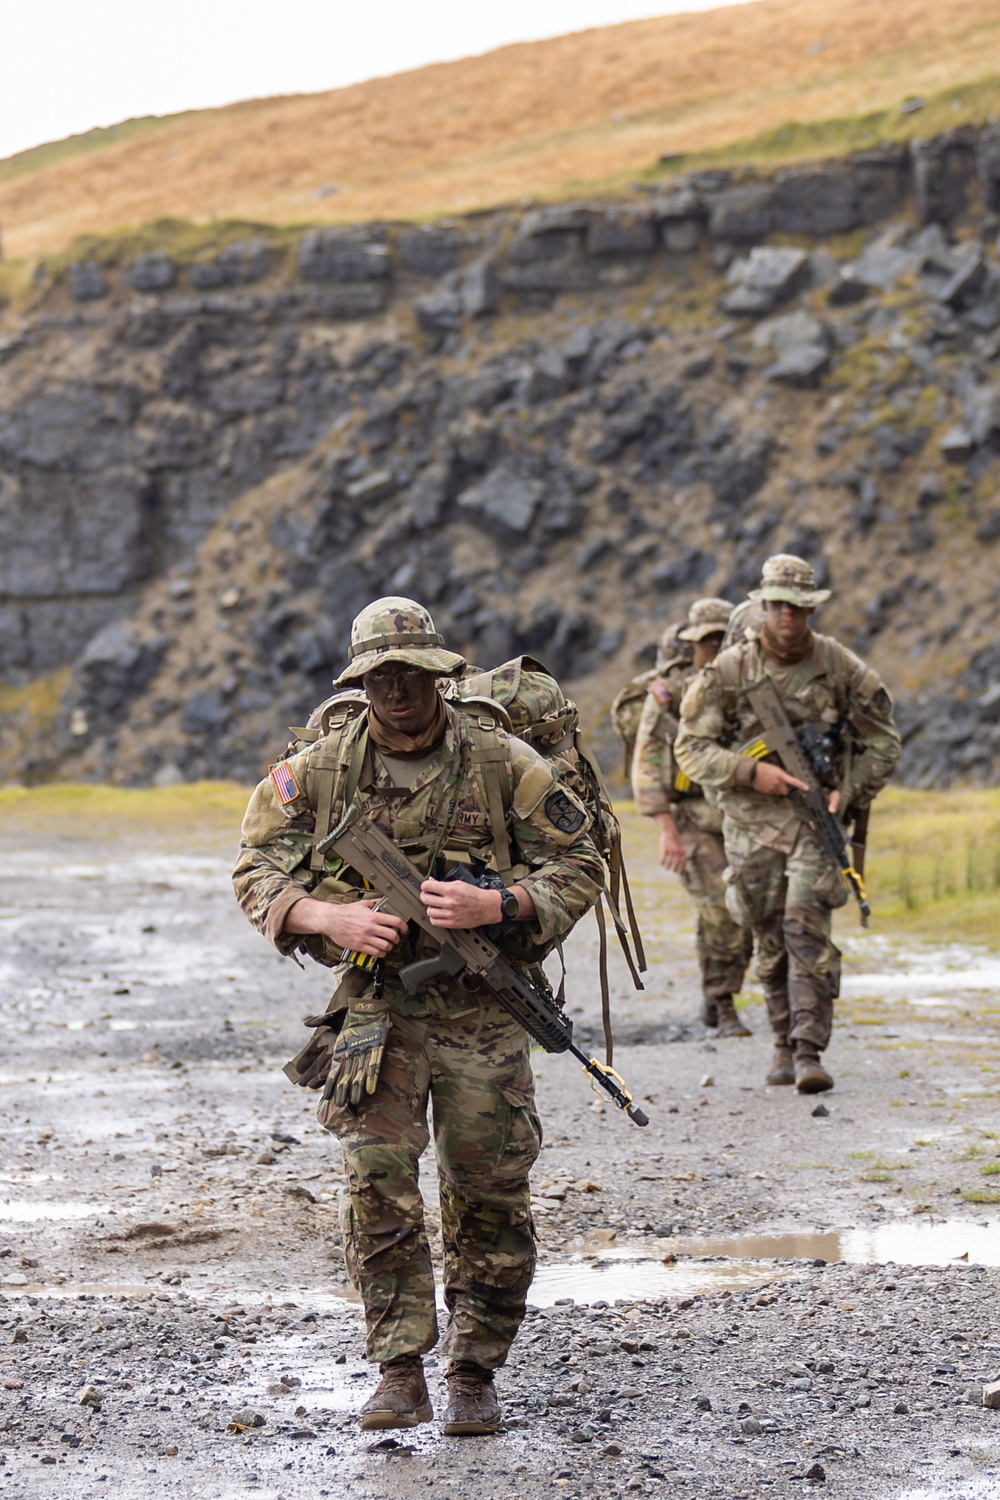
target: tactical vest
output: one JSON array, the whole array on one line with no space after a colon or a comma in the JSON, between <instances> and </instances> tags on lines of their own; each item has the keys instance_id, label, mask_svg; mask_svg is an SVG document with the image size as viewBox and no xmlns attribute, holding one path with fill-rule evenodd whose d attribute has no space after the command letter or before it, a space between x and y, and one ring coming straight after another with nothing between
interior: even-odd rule
<instances>
[{"instance_id":1,"label":"tactical vest","mask_svg":"<svg viewBox=\"0 0 1000 1500\"><path fill-rule=\"evenodd\" d=\"M539 754L555 763L561 777L580 798L593 818L592 836L606 864L607 884L595 911L599 935L599 966L607 1057L611 1062L610 994L607 969L607 927L602 904L606 904L635 987L642 990L641 974L647 965L622 853L620 828L596 760L583 739L577 706L566 697L553 675L536 658L522 656L491 670L470 672L442 684L442 695L460 711L469 749L469 763L489 816L496 871L510 885L527 871L512 864L508 825L514 790L510 754L498 726L532 746ZM334 694L315 709L305 727L291 729L295 738L284 753L289 756L325 737L327 744L316 766L316 830L309 868L315 873L323 869L323 858L315 849L353 798L364 776L369 737L362 721L369 705L363 689L349 688Z\"/></svg>"},{"instance_id":2,"label":"tactical vest","mask_svg":"<svg viewBox=\"0 0 1000 1500\"><path fill-rule=\"evenodd\" d=\"M832 686L835 706L839 723L850 728L848 685L851 673L850 661L832 638L814 632L815 648L820 656L821 674ZM760 675L752 681L744 681L743 669L748 653L757 649L763 663L763 650L756 641L749 640L731 649L721 651L715 662L724 690L731 696L744 698L748 688L758 685L766 675L762 665ZM848 733L843 736L843 763L841 773L841 784L848 784L854 749L852 736ZM880 681L872 668L865 668L865 681L870 678L875 685ZM794 674L791 681L793 692L796 680ZM733 741L739 737L738 730L732 736ZM792 724L796 730L805 726Z\"/></svg>"}]
</instances>

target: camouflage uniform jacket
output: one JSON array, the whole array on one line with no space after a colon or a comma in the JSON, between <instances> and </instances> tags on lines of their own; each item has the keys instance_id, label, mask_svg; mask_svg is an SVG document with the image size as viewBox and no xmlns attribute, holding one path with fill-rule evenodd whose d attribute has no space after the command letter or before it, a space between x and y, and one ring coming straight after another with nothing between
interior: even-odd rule
<instances>
[{"instance_id":1,"label":"camouflage uniform jacket","mask_svg":"<svg viewBox=\"0 0 1000 1500\"><path fill-rule=\"evenodd\" d=\"M702 788L686 776L677 765L673 751L674 742L679 728L680 705L686 689L697 674L689 663L677 662L650 682L639 722L632 764L632 785L637 811L649 817L668 811L679 824L686 822L704 831L720 833L722 829L722 812L706 800Z\"/></svg>"},{"instance_id":2,"label":"camouflage uniform jacket","mask_svg":"<svg viewBox=\"0 0 1000 1500\"><path fill-rule=\"evenodd\" d=\"M284 762L283 795L288 796L287 770L299 795L283 803L272 777L265 778L253 793L244 818L241 846L233 876L237 897L248 919L285 955L299 950L330 966L340 966L341 950L324 937L304 937L282 931L288 910L304 894L335 901L353 901L364 888L361 879L335 855L313 870L318 808L330 827L342 816L349 766L366 732L367 718L354 707L354 718L334 717L328 733ZM503 945L511 958L528 962L537 959L596 902L604 885L604 864L588 833L591 818L574 794L562 785L554 768L528 746L480 716L474 723L495 739L497 756L510 771L508 830L513 844L514 877L533 898L537 918L519 925ZM494 848L486 786L475 761L476 737L470 715L448 703L445 737L407 791L396 788L377 754L369 746L357 793L362 808L425 873L441 854L450 863L476 856L491 864ZM386 961L388 980L406 962L435 949L431 939L422 933L403 939Z\"/></svg>"},{"instance_id":3,"label":"camouflage uniform jacket","mask_svg":"<svg viewBox=\"0 0 1000 1500\"><path fill-rule=\"evenodd\" d=\"M812 724L825 732L841 724L838 771L844 811L866 807L889 779L900 754L900 738L893 721L891 697L878 674L834 639L814 634L812 653L801 662L785 668L766 658L759 640L747 640L724 651L690 683L681 706L681 723L674 750L680 769L707 788L715 788L727 823L752 831L756 843L786 852L792 851L802 823L792 800L755 793L747 782L754 762L738 750L762 730L744 692L768 675L775 683L793 729Z\"/></svg>"}]
</instances>

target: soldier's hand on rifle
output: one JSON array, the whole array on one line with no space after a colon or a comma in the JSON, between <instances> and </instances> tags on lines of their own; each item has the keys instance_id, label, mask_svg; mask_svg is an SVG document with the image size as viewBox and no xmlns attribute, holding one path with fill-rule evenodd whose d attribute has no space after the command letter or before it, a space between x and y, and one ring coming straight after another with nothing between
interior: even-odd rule
<instances>
[{"instance_id":1,"label":"soldier's hand on rifle","mask_svg":"<svg viewBox=\"0 0 1000 1500\"><path fill-rule=\"evenodd\" d=\"M356 950L374 957L385 957L407 932L407 924L403 919L389 912L375 909L377 897L347 904L304 897L292 906L286 916L283 931L291 933L326 936L346 950Z\"/></svg>"},{"instance_id":2,"label":"soldier's hand on rifle","mask_svg":"<svg viewBox=\"0 0 1000 1500\"><path fill-rule=\"evenodd\" d=\"M752 790L767 795L787 797L794 788L807 792L811 789L806 783L792 776L781 767L766 761L758 761L756 774L751 784Z\"/></svg>"},{"instance_id":3,"label":"soldier's hand on rifle","mask_svg":"<svg viewBox=\"0 0 1000 1500\"><path fill-rule=\"evenodd\" d=\"M687 862L687 854L679 834L676 823L671 814L665 812L657 815L656 820L660 830L659 851L660 862L663 867L679 875L683 873Z\"/></svg>"},{"instance_id":4,"label":"soldier's hand on rifle","mask_svg":"<svg viewBox=\"0 0 1000 1500\"><path fill-rule=\"evenodd\" d=\"M841 801L841 793L839 789L835 789L830 792L828 803L828 810L832 816L838 813Z\"/></svg>"},{"instance_id":5,"label":"soldier's hand on rifle","mask_svg":"<svg viewBox=\"0 0 1000 1500\"><path fill-rule=\"evenodd\" d=\"M501 921L501 895L499 890L484 888L461 881L442 881L428 878L421 884L421 898L434 925L446 929L468 929ZM526 891L520 886L512 886L512 890L519 900L519 918L525 918L534 915L534 907Z\"/></svg>"}]
</instances>

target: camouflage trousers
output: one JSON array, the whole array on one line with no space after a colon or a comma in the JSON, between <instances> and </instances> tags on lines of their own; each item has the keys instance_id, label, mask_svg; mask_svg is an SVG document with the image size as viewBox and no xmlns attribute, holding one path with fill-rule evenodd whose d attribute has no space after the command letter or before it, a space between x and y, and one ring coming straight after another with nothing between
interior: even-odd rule
<instances>
[{"instance_id":1,"label":"camouflage trousers","mask_svg":"<svg viewBox=\"0 0 1000 1500\"><path fill-rule=\"evenodd\" d=\"M834 1003L840 989L841 955L831 938L832 910L846 903L847 894L842 877L803 826L790 853L755 844L753 830L726 826L726 849L732 874L729 898L755 934L758 946L758 972L765 994L772 1029L778 1039L809 1042L822 1051L830 1040Z\"/></svg>"},{"instance_id":2,"label":"camouflage trousers","mask_svg":"<svg viewBox=\"0 0 1000 1500\"><path fill-rule=\"evenodd\" d=\"M434 1279L418 1176L418 1161L430 1139L427 1123L428 1101L432 1106L444 1258L443 1281L447 1321L442 1344L446 1356L492 1368L502 1365L523 1317L536 1261L528 1177L541 1145L527 1035L495 1002L487 1001L456 1016L414 1018L393 1012L389 993L391 1025L376 1092L356 1109L327 1106L323 1123L342 1143L349 1186L341 1201L341 1224L347 1273L363 1298L369 1359L380 1362L430 1351L438 1339Z\"/></svg>"},{"instance_id":3,"label":"camouflage trousers","mask_svg":"<svg viewBox=\"0 0 1000 1500\"><path fill-rule=\"evenodd\" d=\"M697 927L697 950L704 997L710 1001L739 992L752 953L753 937L748 928L735 922L726 905L724 875L727 863L722 834L698 828L683 820L678 820L678 830L688 859L681 880L696 909Z\"/></svg>"}]
</instances>

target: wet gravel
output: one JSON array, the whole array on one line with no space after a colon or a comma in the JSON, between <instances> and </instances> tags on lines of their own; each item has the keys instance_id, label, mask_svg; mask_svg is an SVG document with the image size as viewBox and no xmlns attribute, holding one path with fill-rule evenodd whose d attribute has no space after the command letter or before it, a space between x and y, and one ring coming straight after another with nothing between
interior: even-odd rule
<instances>
[{"instance_id":1,"label":"wet gravel","mask_svg":"<svg viewBox=\"0 0 1000 1500\"><path fill-rule=\"evenodd\" d=\"M647 860L634 860L654 957L647 995L627 997L624 973L615 976L625 1042L616 1061L654 1120L645 1132L596 1104L577 1068L556 1057L537 1060L546 1145L534 1177L542 1267L536 1300L499 1382L507 1423L494 1439L443 1440L437 1423L396 1435L358 1434L352 1414L375 1383L340 1264L335 1205L343 1179L337 1151L312 1120L314 1099L287 1085L279 1067L305 1037L298 1020L323 997L323 976L280 961L243 923L225 887L226 843L109 832L105 841L43 838L14 823L0 832L0 1130L0 1493L15 1496L286 1496L538 1495L857 1496L1000 1496L1000 1412L982 1408L982 1384L1000 1378L999 1270L1000 1234L991 1200L1000 1135L996 996L951 982L940 1007L911 1005L862 978L850 991L830 1056L838 1088L821 1103L761 1086L768 1053L759 1006L747 1011L758 1036L720 1043L696 1024L687 910ZM936 1265L814 1263L806 1232L906 1230L947 1222L976 1232L973 1260ZM860 942L848 927L848 970L860 976L901 970L908 958L883 939ZM781 1235L787 1259L703 1257L719 1237L748 1232ZM596 1026L591 934L581 934L570 960L581 1029ZM639 1273L653 1266L667 1281L663 1296L644 1297ZM443 1405L438 1366L428 1372L436 1407Z\"/></svg>"}]
</instances>

